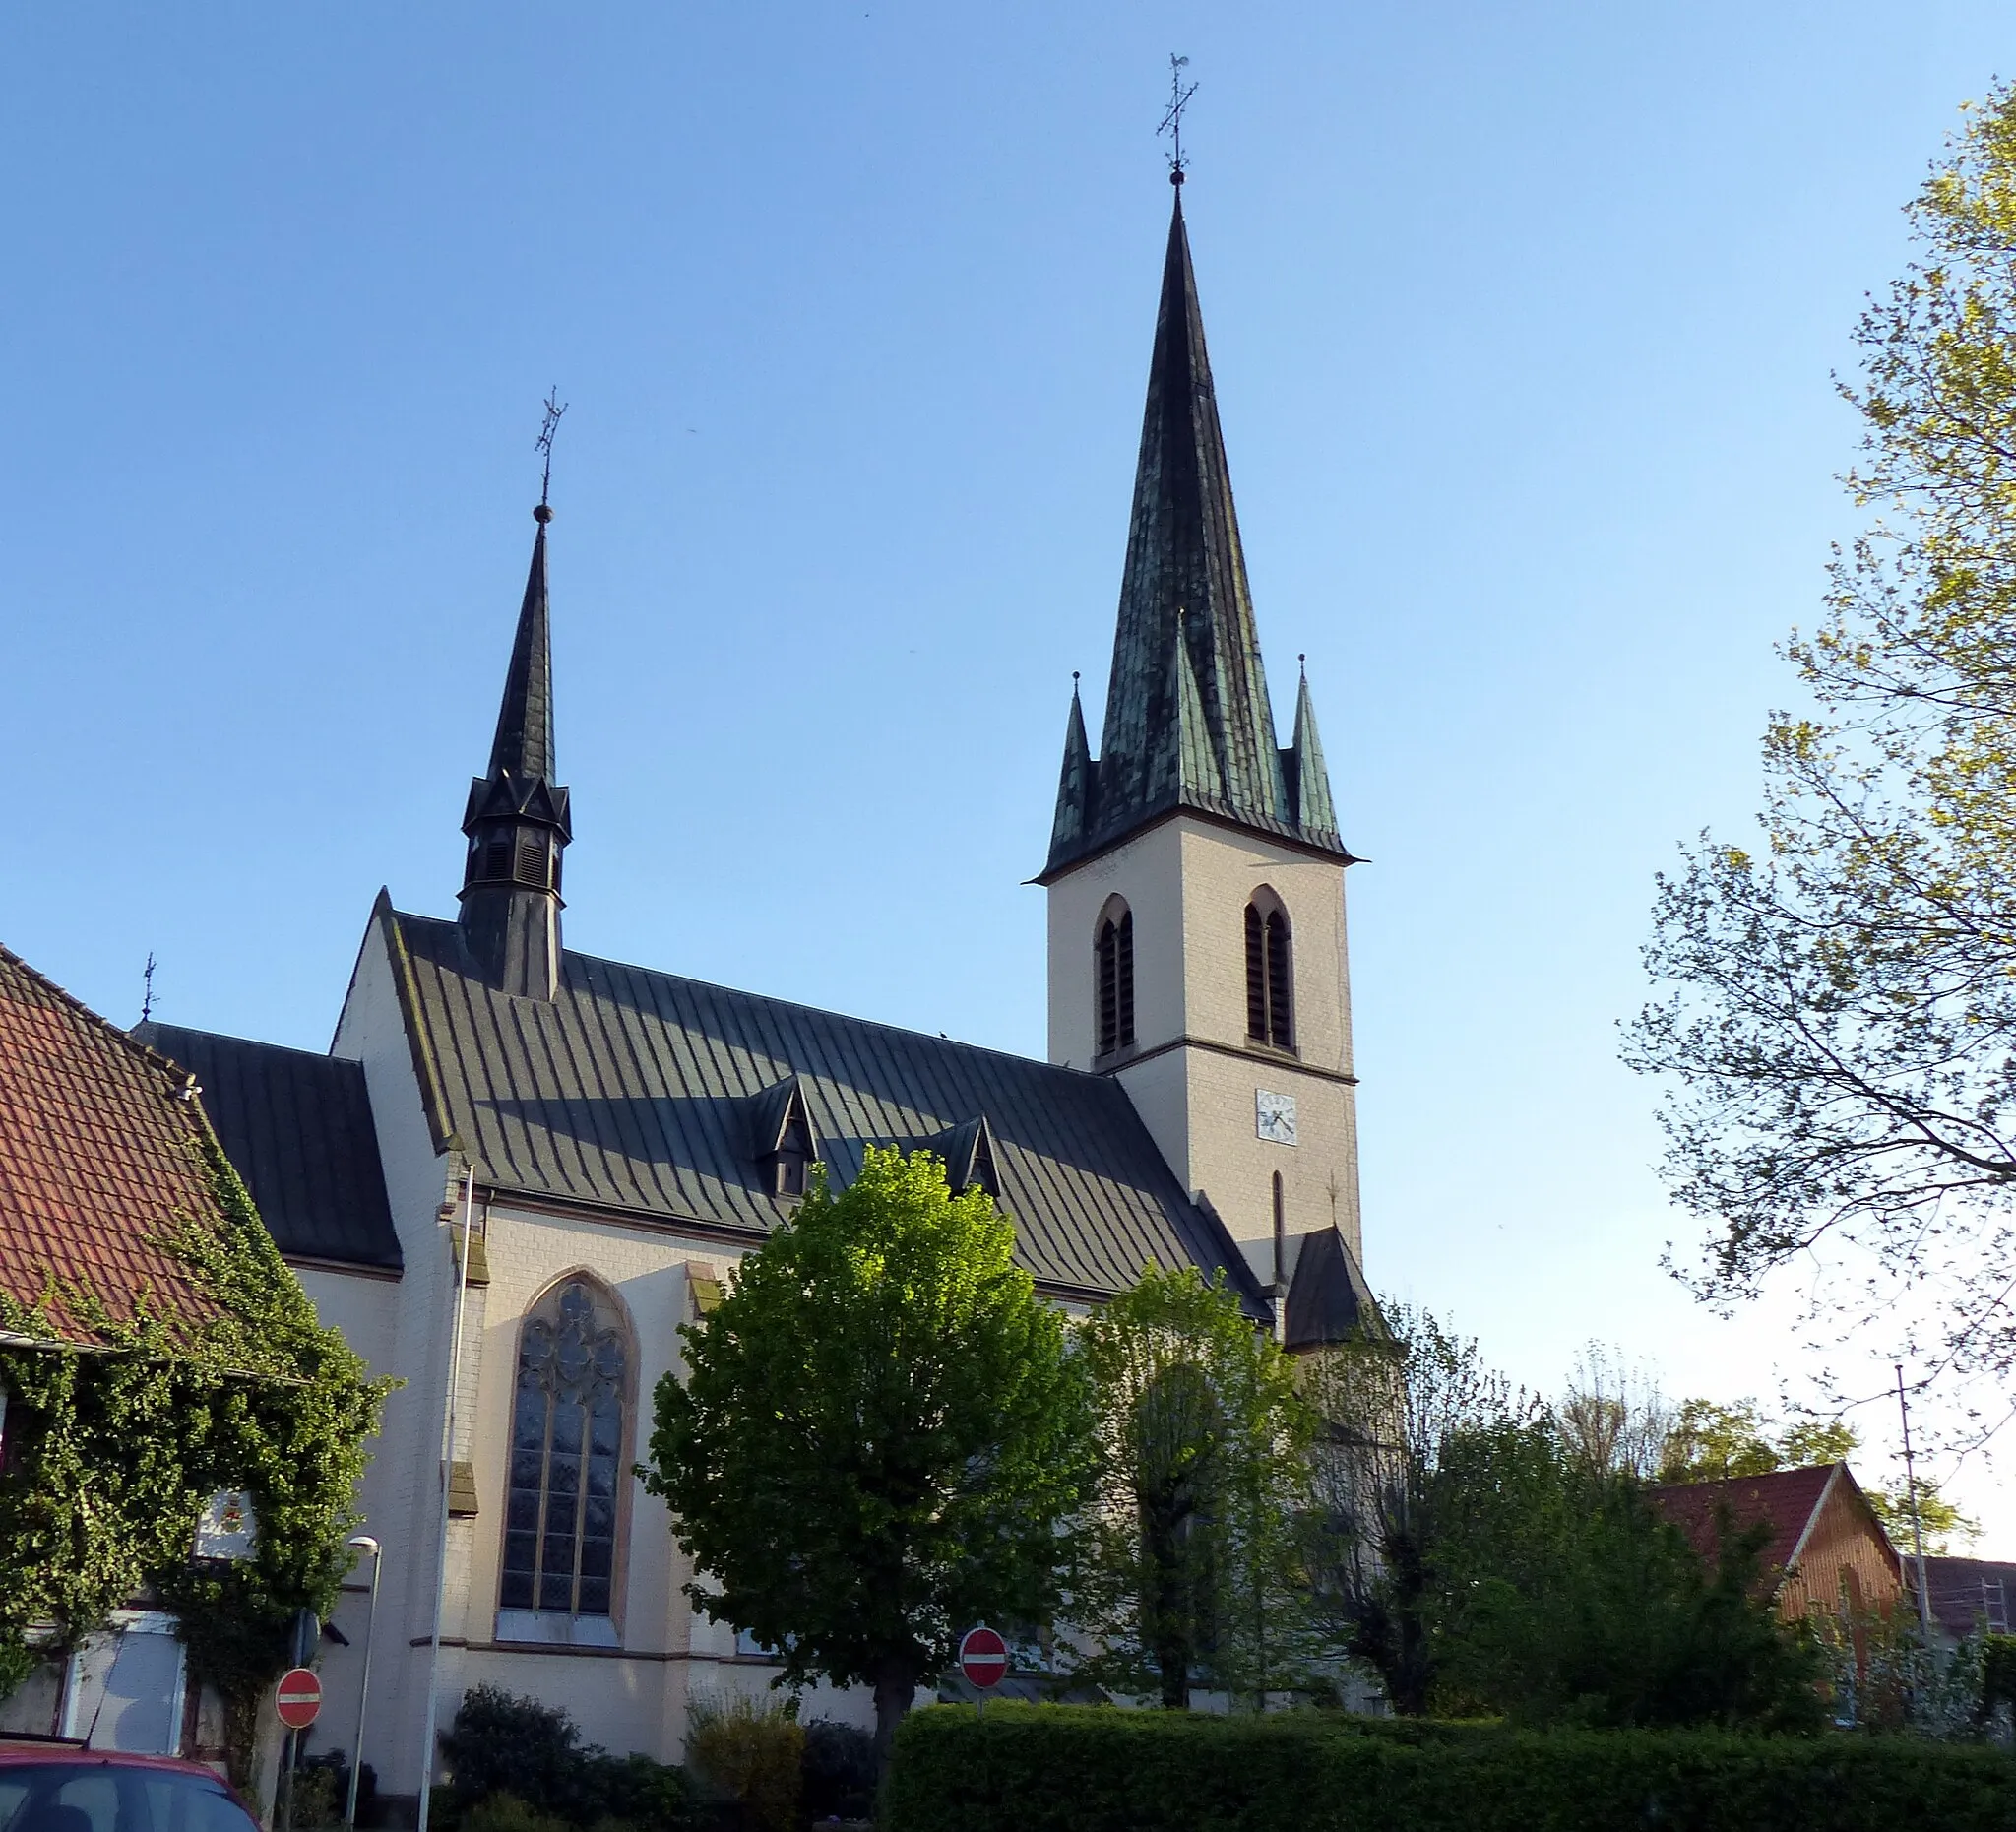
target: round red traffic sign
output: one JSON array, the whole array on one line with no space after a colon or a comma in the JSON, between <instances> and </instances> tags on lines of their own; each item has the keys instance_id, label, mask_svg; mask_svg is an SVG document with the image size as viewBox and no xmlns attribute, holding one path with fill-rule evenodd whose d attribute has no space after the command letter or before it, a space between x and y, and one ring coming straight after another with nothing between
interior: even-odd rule
<instances>
[{"instance_id":1,"label":"round red traffic sign","mask_svg":"<svg viewBox=\"0 0 2016 1832\"><path fill-rule=\"evenodd\" d=\"M321 1706L323 1693L320 1678L308 1668L296 1667L285 1674L278 1683L277 1714L284 1725L292 1730L305 1730L315 1722Z\"/></svg>"},{"instance_id":2,"label":"round red traffic sign","mask_svg":"<svg viewBox=\"0 0 2016 1832\"><path fill-rule=\"evenodd\" d=\"M989 1688L999 1683L1006 1674L1008 1665L1008 1649L999 1632L984 1626L978 1626L968 1631L962 1638L959 1649L959 1665L964 1675L975 1687Z\"/></svg>"}]
</instances>

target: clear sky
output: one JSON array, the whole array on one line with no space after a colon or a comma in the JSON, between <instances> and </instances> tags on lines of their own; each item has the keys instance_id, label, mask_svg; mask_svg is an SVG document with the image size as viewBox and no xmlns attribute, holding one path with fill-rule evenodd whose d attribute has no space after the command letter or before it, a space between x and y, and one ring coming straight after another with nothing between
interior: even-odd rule
<instances>
[{"instance_id":1,"label":"clear sky","mask_svg":"<svg viewBox=\"0 0 2016 1832\"><path fill-rule=\"evenodd\" d=\"M1351 873L1368 1267L1376 1286L1447 1312L1520 1378L1551 1388L1590 1337L1650 1359L1672 1391L1764 1396L1811 1371L1779 1308L1717 1322L1659 1270L1663 1243L1695 1237L1656 1181L1651 1092L1615 1063L1615 1022L1637 1006L1652 877L1687 833L1748 820L1765 713L1792 690L1772 644L1815 614L1829 543L1856 526L1836 483L1856 428L1831 389L1859 301L1905 259L1901 209L1964 101L2016 62L2016 14L1994 0L1169 5L737 0L732 4L32 5L0 2L6 602L0 696L10 817L0 867L0 937L109 1017L132 1021L150 949L165 1020L323 1048L376 889L420 912L452 912L467 781L482 764L529 546L539 397L561 387L552 558L561 775L575 795L567 937L575 947L1035 1054L1043 1047L1042 862L1072 668L1099 726L1168 195L1155 133L1173 48L1197 81L1186 206L1276 708L1306 650L1347 841L1372 861ZM2016 1515L1974 1467L1959 1487L2016 1557ZM1880 1410L1863 1473L1892 1476ZM1872 1338L1835 1363L1862 1379Z\"/></svg>"}]
</instances>

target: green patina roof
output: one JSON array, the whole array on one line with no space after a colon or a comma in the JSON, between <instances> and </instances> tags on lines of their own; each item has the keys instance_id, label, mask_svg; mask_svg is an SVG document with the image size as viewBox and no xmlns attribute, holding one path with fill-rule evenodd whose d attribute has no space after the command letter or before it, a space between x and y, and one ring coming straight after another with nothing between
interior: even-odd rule
<instances>
[{"instance_id":1,"label":"green patina roof","mask_svg":"<svg viewBox=\"0 0 2016 1832\"><path fill-rule=\"evenodd\" d=\"M1278 749L1178 189L1167 243L1101 753L1092 758L1075 690L1045 879L1174 809L1189 808L1346 857L1304 681L1291 748Z\"/></svg>"}]
</instances>

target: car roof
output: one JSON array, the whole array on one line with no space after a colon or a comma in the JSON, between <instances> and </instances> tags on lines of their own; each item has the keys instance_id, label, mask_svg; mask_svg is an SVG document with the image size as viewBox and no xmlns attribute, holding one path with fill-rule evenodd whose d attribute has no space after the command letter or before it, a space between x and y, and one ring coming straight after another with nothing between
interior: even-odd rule
<instances>
[{"instance_id":1,"label":"car roof","mask_svg":"<svg viewBox=\"0 0 2016 1832\"><path fill-rule=\"evenodd\" d=\"M54 1740L45 1742L12 1743L0 1741L0 1767L38 1765L129 1767L183 1774L203 1779L221 1788L225 1785L216 1770L203 1764L175 1757L91 1749L77 1744Z\"/></svg>"}]
</instances>

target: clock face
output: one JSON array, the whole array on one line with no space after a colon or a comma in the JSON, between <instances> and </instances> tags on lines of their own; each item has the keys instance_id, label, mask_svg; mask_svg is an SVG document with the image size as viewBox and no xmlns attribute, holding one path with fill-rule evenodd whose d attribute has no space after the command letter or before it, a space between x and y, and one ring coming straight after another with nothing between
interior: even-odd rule
<instances>
[{"instance_id":1,"label":"clock face","mask_svg":"<svg viewBox=\"0 0 2016 1832\"><path fill-rule=\"evenodd\" d=\"M1256 1090L1256 1132L1260 1139L1290 1146L1296 1145L1296 1104L1293 1096Z\"/></svg>"}]
</instances>

